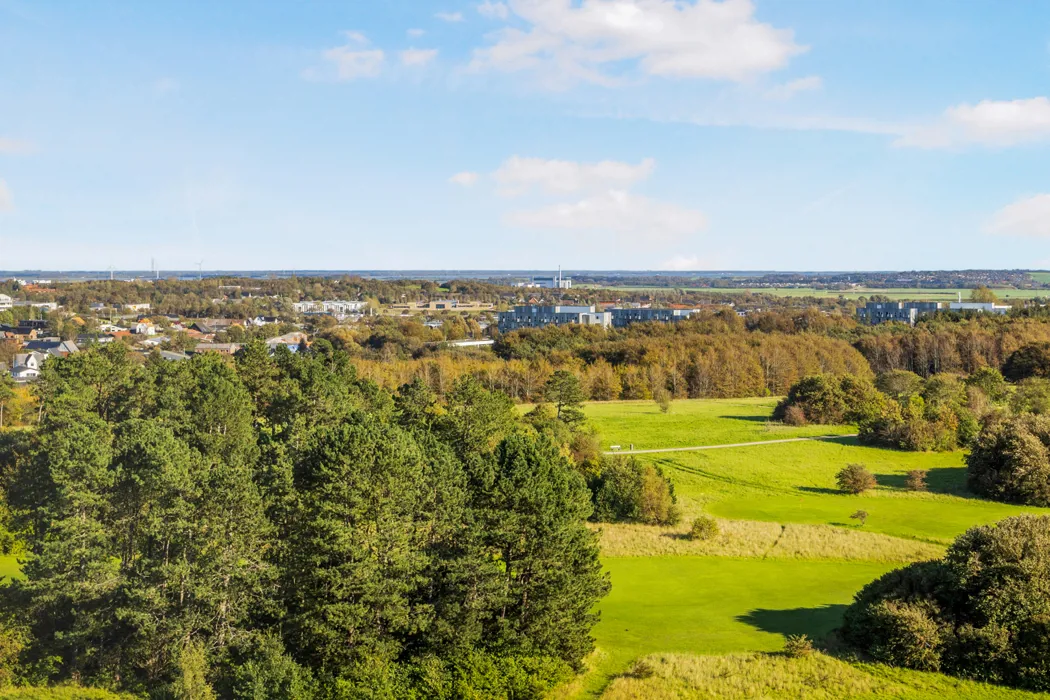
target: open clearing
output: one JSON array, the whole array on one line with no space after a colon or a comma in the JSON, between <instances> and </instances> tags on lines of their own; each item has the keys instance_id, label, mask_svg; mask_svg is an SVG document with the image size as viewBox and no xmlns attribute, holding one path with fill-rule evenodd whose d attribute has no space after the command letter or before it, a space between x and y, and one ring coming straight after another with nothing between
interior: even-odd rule
<instances>
[{"instance_id":1,"label":"open clearing","mask_svg":"<svg viewBox=\"0 0 1050 700\"><path fill-rule=\"evenodd\" d=\"M681 400L673 402L669 413L664 414L653 401L595 402L586 404L586 414L590 422L600 433L603 450L618 444L626 451L632 443L636 450L755 442L759 441L853 433L851 426L821 426L790 427L770 420L770 416L778 400L774 398L745 398L739 399Z\"/></svg>"},{"instance_id":2,"label":"open clearing","mask_svg":"<svg viewBox=\"0 0 1050 700\"><path fill-rule=\"evenodd\" d=\"M849 664L822 655L801 661L768 654L782 648L786 635L804 633L817 639L838 625L845 606L863 585L906 562L938 557L953 538L971 526L1038 509L1011 506L974 499L965 491L964 453L911 453L861 446L854 437L838 437L829 440L762 444L702 451L638 455L639 460L659 465L674 483L684 520L677 527L601 524L603 560L614 584L610 595L601 605L602 620L594 631L598 647L589 672L573 683L569 697L638 698L842 698L863 697L1011 699L1050 697L878 666ZM755 442L855 431L849 426L784 427L768 420L777 399L677 401L666 415L650 402L588 403L586 410L604 445L634 443L636 449ZM835 489L835 473L848 463L862 463L877 476L878 488L860 496L843 495ZM705 543L685 537L691 519L702 513L713 515L720 521L721 534ZM929 470L927 493L905 490L904 475L911 469ZM623 675L643 656L654 671L648 679ZM869 513L863 526L849 516L860 509Z\"/></svg>"}]
</instances>

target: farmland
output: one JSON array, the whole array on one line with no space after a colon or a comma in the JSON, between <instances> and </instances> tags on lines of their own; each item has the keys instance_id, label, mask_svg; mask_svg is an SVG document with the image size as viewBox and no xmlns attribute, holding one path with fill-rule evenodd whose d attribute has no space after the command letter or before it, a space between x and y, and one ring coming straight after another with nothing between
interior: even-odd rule
<instances>
[{"instance_id":1,"label":"farmland","mask_svg":"<svg viewBox=\"0 0 1050 700\"><path fill-rule=\"evenodd\" d=\"M951 540L970 526L1033 510L978 500L966 494L963 453L902 453L862 446L852 437L839 437L832 440L763 444L702 451L638 455L639 459L658 465L672 479L684 517L680 525L667 527L621 524L601 525L603 560L614 586L601 606L602 619L594 632L598 645L590 672L575 683L569 695L615 699L651 697L724 698L747 697L934 697L1009 698L1044 697L927 674L909 673L881 667L845 663L823 655L800 660L767 654L781 649L787 635L804 633L818 640L838 625L842 611L858 588L901 563L938 557ZM774 399L675 401L667 415L645 402L589 404L586 410L604 445L634 443L636 449L749 442L853 432L849 426L789 428L768 422ZM847 463L862 463L877 476L878 487L861 496L844 496L835 487L835 473ZM718 518L722 532L709 542L694 542L686 537L690 520L702 512ZM904 474L911 469L929 470L929 491L915 492L904 489ZM815 691L805 680L812 674L841 680ZM623 674L642 657L652 673L643 678ZM849 516L860 509L869 513L863 525ZM830 687L850 688L838 695Z\"/></svg>"},{"instance_id":2,"label":"farmland","mask_svg":"<svg viewBox=\"0 0 1050 700\"><path fill-rule=\"evenodd\" d=\"M782 297L807 298L805 297L836 299L840 297L853 300L876 295L895 301L936 301L949 302L958 301L960 294L964 302L968 300L972 290L959 288L948 289L934 288L876 288L854 287L847 290L806 287L756 287L752 288L736 287L726 288L694 287L618 286L605 288L637 292L669 292L673 291L694 292L707 292L715 294L765 294ZM1003 301L1021 300L1043 297L1050 297L1050 290L1040 289L994 289L993 292ZM1045 281L1037 276L1037 281Z\"/></svg>"}]
</instances>

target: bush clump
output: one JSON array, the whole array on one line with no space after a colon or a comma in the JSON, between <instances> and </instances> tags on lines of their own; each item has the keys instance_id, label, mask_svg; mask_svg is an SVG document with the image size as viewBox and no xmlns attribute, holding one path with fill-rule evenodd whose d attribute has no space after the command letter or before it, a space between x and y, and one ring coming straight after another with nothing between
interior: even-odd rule
<instances>
[{"instance_id":1,"label":"bush clump","mask_svg":"<svg viewBox=\"0 0 1050 700\"><path fill-rule=\"evenodd\" d=\"M675 525L682 519L673 486L658 466L640 463L635 457L614 456L603 458L599 474L589 479L594 505L592 520L599 522L637 522L654 525Z\"/></svg>"},{"instance_id":2,"label":"bush clump","mask_svg":"<svg viewBox=\"0 0 1050 700\"><path fill-rule=\"evenodd\" d=\"M840 490L850 494L857 495L876 487L876 480L873 474L862 464L849 464L836 474L836 481Z\"/></svg>"},{"instance_id":3,"label":"bush clump","mask_svg":"<svg viewBox=\"0 0 1050 700\"><path fill-rule=\"evenodd\" d=\"M720 529L716 520L708 516L699 516L693 522L690 531L689 536L691 540L702 541L707 541L713 539L718 536Z\"/></svg>"},{"instance_id":4,"label":"bush clump","mask_svg":"<svg viewBox=\"0 0 1050 700\"><path fill-rule=\"evenodd\" d=\"M980 434L967 458L969 488L976 493L992 499L1006 502L1039 506L1050 506L1050 417L1026 414L1004 420L991 422Z\"/></svg>"},{"instance_id":5,"label":"bush clump","mask_svg":"<svg viewBox=\"0 0 1050 700\"><path fill-rule=\"evenodd\" d=\"M957 538L942 560L918 563L888 573L860 590L845 613L839 635L841 640L874 661L918 670L933 671L990 682L1003 683L1040 691L1050 690L1050 665L1046 661L1050 646L1050 545L1050 516L1017 516L995 524L973 528Z\"/></svg>"},{"instance_id":6,"label":"bush clump","mask_svg":"<svg viewBox=\"0 0 1050 700\"><path fill-rule=\"evenodd\" d=\"M928 474L927 470L915 469L907 472L905 480L905 485L908 490L915 491L927 491L927 478Z\"/></svg>"},{"instance_id":7,"label":"bush clump","mask_svg":"<svg viewBox=\"0 0 1050 700\"><path fill-rule=\"evenodd\" d=\"M805 634L799 635L789 635L785 644L784 654L792 658L800 658L810 656L816 651L812 640Z\"/></svg>"}]
</instances>

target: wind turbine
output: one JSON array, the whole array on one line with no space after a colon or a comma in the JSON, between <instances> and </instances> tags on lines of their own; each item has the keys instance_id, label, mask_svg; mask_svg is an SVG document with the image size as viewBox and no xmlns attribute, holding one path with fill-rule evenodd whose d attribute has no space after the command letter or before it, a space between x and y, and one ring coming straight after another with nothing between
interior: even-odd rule
<instances>
[{"instance_id":1,"label":"wind turbine","mask_svg":"<svg viewBox=\"0 0 1050 700\"><path fill-rule=\"evenodd\" d=\"M202 259L197 263L198 269L198 281L202 280L202 267L204 260Z\"/></svg>"}]
</instances>

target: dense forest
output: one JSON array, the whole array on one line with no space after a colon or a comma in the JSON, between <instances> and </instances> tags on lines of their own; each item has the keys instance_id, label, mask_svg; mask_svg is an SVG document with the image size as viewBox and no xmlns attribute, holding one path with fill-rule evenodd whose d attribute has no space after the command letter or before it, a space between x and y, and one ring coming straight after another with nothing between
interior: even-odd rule
<instances>
[{"instance_id":1,"label":"dense forest","mask_svg":"<svg viewBox=\"0 0 1050 700\"><path fill-rule=\"evenodd\" d=\"M349 358L329 346L299 355L254 342L233 361L208 354L184 362L136 361L120 343L48 361L38 383L40 428L0 432L0 478L6 497L4 523L21 549L24 578L0 586L0 675L24 684L70 682L166 698L537 697L573 671L592 647L593 608L610 586L599 565L596 537L583 522L594 513L589 479L607 510L624 509L622 494L607 484L632 482L631 466L616 464L602 485L592 463L586 477L568 444L577 441L579 386L570 374L560 374L548 387L552 405L521 418L510 400L468 377L458 380L440 400L420 381L390 392L359 376ZM649 475L639 472L640 487L672 495Z\"/></svg>"}]
</instances>

